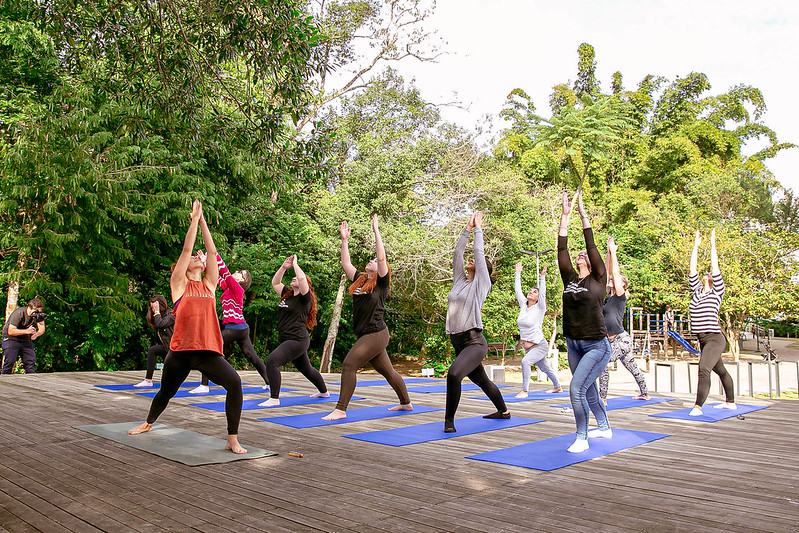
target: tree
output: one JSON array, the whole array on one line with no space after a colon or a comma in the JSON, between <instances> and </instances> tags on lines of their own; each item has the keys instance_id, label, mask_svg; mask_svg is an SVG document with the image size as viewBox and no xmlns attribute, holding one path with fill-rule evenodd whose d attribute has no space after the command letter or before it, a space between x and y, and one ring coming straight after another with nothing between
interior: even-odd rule
<instances>
[{"instance_id":1,"label":"tree","mask_svg":"<svg viewBox=\"0 0 799 533\"><path fill-rule=\"evenodd\" d=\"M0 20L11 31L0 49L9 68L0 69L0 87L18 96L3 111L1 225L0 249L6 250L2 278L12 288L19 281L22 296L41 295L52 314L48 324L48 342L39 359L41 369L112 368L127 364L125 352L141 353L141 306L150 290L164 291L171 250L178 241L190 197L203 198L209 220L221 234L232 233L237 205L246 205L252 193L314 165L321 155L314 137L297 140L287 122L304 113L307 82L317 64L311 60L317 32L295 2L197 3L175 0L154 3L57 0L45 4L29 1L3 5ZM27 74L20 67L35 54L42 53Z\"/></svg>"}]
</instances>

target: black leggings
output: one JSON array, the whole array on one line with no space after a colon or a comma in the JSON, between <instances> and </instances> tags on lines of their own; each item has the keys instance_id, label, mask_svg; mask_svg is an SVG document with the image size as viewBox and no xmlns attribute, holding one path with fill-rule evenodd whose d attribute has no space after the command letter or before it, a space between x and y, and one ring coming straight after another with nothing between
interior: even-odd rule
<instances>
[{"instance_id":1,"label":"black leggings","mask_svg":"<svg viewBox=\"0 0 799 533\"><path fill-rule=\"evenodd\" d=\"M335 409L346 411L349 402L355 390L357 382L356 372L367 363L368 363L386 379L397 395L400 403L406 405L411 403L404 380L393 367L386 351L389 339L389 333L387 328L377 332L363 335L359 337L346 356L342 365L342 373L340 391L340 397Z\"/></svg>"},{"instance_id":2,"label":"black leggings","mask_svg":"<svg viewBox=\"0 0 799 533\"><path fill-rule=\"evenodd\" d=\"M238 374L226 360L219 354L215 352L202 350L169 352L165 358L160 388L153 400L148 414L147 423L151 424L155 422L192 370L198 370L209 376L215 383L224 387L227 393L225 407L228 429L228 435L237 435L241 416L243 398L240 378Z\"/></svg>"},{"instance_id":3,"label":"black leggings","mask_svg":"<svg viewBox=\"0 0 799 533\"><path fill-rule=\"evenodd\" d=\"M168 348L161 344L156 344L149 347L147 354L147 359L146 380L152 380L157 364L158 357L165 358L168 352Z\"/></svg>"},{"instance_id":4,"label":"black leggings","mask_svg":"<svg viewBox=\"0 0 799 533\"><path fill-rule=\"evenodd\" d=\"M234 342L238 343L247 360L254 366L264 381L266 385L270 384L268 377L265 363L256 353L249 337L249 328L241 329L233 329L227 328L222 330L223 346L224 357L228 358L232 349ZM201 381L202 385L208 386L209 382L209 377L203 374Z\"/></svg>"},{"instance_id":5,"label":"black leggings","mask_svg":"<svg viewBox=\"0 0 799 533\"><path fill-rule=\"evenodd\" d=\"M498 412L503 413L507 411L506 405L498 388L488 377L481 362L487 354L488 348L486 340L479 329L472 329L461 333L449 335L456 354L456 358L448 369L445 416L445 420L453 420L458 407L461 395L461 383L465 377L469 377L472 382L479 386L494 404Z\"/></svg>"},{"instance_id":6,"label":"black leggings","mask_svg":"<svg viewBox=\"0 0 799 533\"><path fill-rule=\"evenodd\" d=\"M734 385L733 380L724 366L722 359L722 354L726 346L726 339L722 333L706 333L697 335L700 344L701 352L699 363L699 369L696 404L702 407L709 393L711 380L710 381L711 371L715 372L720 378L726 397L726 402L730 403L734 403Z\"/></svg>"},{"instance_id":7,"label":"black leggings","mask_svg":"<svg viewBox=\"0 0 799 533\"><path fill-rule=\"evenodd\" d=\"M282 378L281 376L280 367L292 361L296 368L322 393L328 392L322 375L311 364L307 352L310 342L309 337L302 340L287 340L279 344L277 348L270 353L266 362L266 371L269 379L270 389L270 398L279 399Z\"/></svg>"}]
</instances>

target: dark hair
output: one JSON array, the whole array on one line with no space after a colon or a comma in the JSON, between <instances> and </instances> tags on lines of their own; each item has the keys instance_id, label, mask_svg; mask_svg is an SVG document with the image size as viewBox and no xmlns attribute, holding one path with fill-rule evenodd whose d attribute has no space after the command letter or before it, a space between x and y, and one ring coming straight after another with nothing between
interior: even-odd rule
<instances>
[{"instance_id":1,"label":"dark hair","mask_svg":"<svg viewBox=\"0 0 799 533\"><path fill-rule=\"evenodd\" d=\"M30 300L29 300L27 305L31 308L39 310L39 309L43 309L43 302L38 298L34 298Z\"/></svg>"},{"instance_id":2,"label":"dark hair","mask_svg":"<svg viewBox=\"0 0 799 533\"><path fill-rule=\"evenodd\" d=\"M496 281L496 277L493 276L493 265L491 261L484 257L487 268L489 276L492 286Z\"/></svg>"},{"instance_id":3,"label":"dark hair","mask_svg":"<svg viewBox=\"0 0 799 533\"><path fill-rule=\"evenodd\" d=\"M243 279L240 285L244 291L248 290L252 284L252 278L251 274L249 270L242 270L239 272L243 275Z\"/></svg>"},{"instance_id":4,"label":"dark hair","mask_svg":"<svg viewBox=\"0 0 799 533\"><path fill-rule=\"evenodd\" d=\"M159 312L163 314L167 311L168 305L165 297L159 294L151 297L148 301L147 310L147 314L146 318L149 325L155 329L156 327L153 320L154 315L151 304L158 301L159 307Z\"/></svg>"}]
</instances>

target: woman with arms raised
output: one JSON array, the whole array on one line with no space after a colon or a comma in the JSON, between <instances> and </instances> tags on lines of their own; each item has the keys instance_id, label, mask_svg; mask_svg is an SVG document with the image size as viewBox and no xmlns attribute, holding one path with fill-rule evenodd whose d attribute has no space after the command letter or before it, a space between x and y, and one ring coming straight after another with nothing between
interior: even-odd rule
<instances>
[{"instance_id":1,"label":"woman with arms raised","mask_svg":"<svg viewBox=\"0 0 799 533\"><path fill-rule=\"evenodd\" d=\"M455 350L456 357L448 370L447 378L444 432L449 433L456 432L454 417L460 401L462 380L466 377L479 386L493 403L498 411L483 417L493 419L510 419L510 414L498 388L488 377L482 364L488 350L487 342L482 333L483 327L481 315L483 304L492 287L493 281L491 277L493 265L485 259L482 227L483 211L475 211L464 229L454 250L453 265L453 286L448 296L448 305L446 321L446 331ZM464 267L464 254L471 232L474 231L474 258Z\"/></svg>"},{"instance_id":2,"label":"woman with arms raised","mask_svg":"<svg viewBox=\"0 0 799 533\"><path fill-rule=\"evenodd\" d=\"M720 270L716 244L715 228L711 234L711 271L703 276L700 283L697 267L698 261L698 250L701 243L700 231L696 232L689 268L689 280L691 292L691 300L689 306L691 332L697 335L701 347L696 403L689 413L690 416L701 416L704 403L709 395L711 370L719 376L725 393L725 403L716 404L716 408L736 409L733 381L723 364L722 354L726 346L726 340L719 325L719 315L720 307L725 291L725 284Z\"/></svg>"},{"instance_id":3,"label":"woman with arms raised","mask_svg":"<svg viewBox=\"0 0 799 533\"><path fill-rule=\"evenodd\" d=\"M268 355L266 369L270 384L270 398L258 405L264 407L274 407L280 405L281 374L280 367L290 362L316 387L318 392L311 395L312 398L326 398L330 396L322 375L311 365L307 351L310 343L309 328L316 326L317 301L310 279L298 264L296 255L288 256L274 275L271 282L273 288L280 298L278 306L278 326L279 346ZM284 285L282 281L285 273L288 268L293 268L295 274L289 286Z\"/></svg>"},{"instance_id":4,"label":"woman with arms raised","mask_svg":"<svg viewBox=\"0 0 799 533\"><path fill-rule=\"evenodd\" d=\"M575 197L581 219L586 249L578 253L573 266L568 248L568 220L573 207L565 191L562 200L562 211L557 244L558 263L564 287L563 296L563 334L566 339L569 367L573 376L570 385L570 397L576 424L576 437L574 442L566 451L579 454L589 448L588 437L613 437L604 404L600 400L596 382L603 369L607 366L611 353L602 311L607 279L606 269L594 241L592 229L582 202L582 192L578 190ZM593 413L600 429L588 432L589 411Z\"/></svg>"},{"instance_id":5,"label":"woman with arms raised","mask_svg":"<svg viewBox=\"0 0 799 533\"><path fill-rule=\"evenodd\" d=\"M628 295L628 278L621 273L617 255L618 247L611 235L607 242L607 259L606 263L610 270L607 283L607 295L603 304L603 313L608 337L611 347L611 356L608 362L621 361L624 366L634 377L638 385L640 393L632 399L645 400L650 400L644 374L637 366L632 352L633 340L629 333L625 330L623 324ZM607 397L609 381L609 372L606 365L599 379L599 389L604 405L607 405Z\"/></svg>"},{"instance_id":6,"label":"woman with arms raised","mask_svg":"<svg viewBox=\"0 0 799 533\"><path fill-rule=\"evenodd\" d=\"M150 431L154 423L192 370L199 370L226 390L226 412L228 437L225 448L237 454L248 453L238 442L238 431L242 407L242 396L241 381L238 374L223 357L223 342L217 317L215 292L219 275L217 263L213 260L205 269L202 251L192 255L198 224L201 228L205 249L214 258L217 251L203 214L200 201L195 199L191 215L191 222L184 241L183 247L170 280L171 295L175 306L173 313L175 317L174 331L170 344L170 350L165 358L160 389L152 401L146 422L130 430L129 434L133 435Z\"/></svg>"},{"instance_id":7,"label":"woman with arms raised","mask_svg":"<svg viewBox=\"0 0 799 533\"><path fill-rule=\"evenodd\" d=\"M517 394L515 398L527 398L529 382L532 371L532 365L536 365L553 382L553 388L548 392L553 393L563 392L557 374L557 368L551 370L547 363L546 358L549 352L549 346L543 333L542 325L547 308L546 293L546 278L547 266L545 265L540 274L537 287L532 288L526 295L522 290L521 279L523 264L519 261L515 267L515 280L514 287L516 296L520 309L517 319L520 333L520 342L525 351L525 355L521 361L522 371L522 391Z\"/></svg>"},{"instance_id":8,"label":"woman with arms raised","mask_svg":"<svg viewBox=\"0 0 799 533\"><path fill-rule=\"evenodd\" d=\"M412 405L404 381L393 367L386 351L389 340L389 333L383 318L386 299L390 291L390 270L375 214L372 218L372 226L376 243L376 257L367 264L364 272L358 271L351 263L348 244L351 231L346 221L340 224L341 246L341 264L346 275L353 282L348 289L353 298L353 328L357 339L343 361L340 394L336 408L321 419L326 420L337 420L346 418L346 410L357 384L356 371L368 363L386 379L397 395L400 403L388 410L412 410Z\"/></svg>"}]
</instances>

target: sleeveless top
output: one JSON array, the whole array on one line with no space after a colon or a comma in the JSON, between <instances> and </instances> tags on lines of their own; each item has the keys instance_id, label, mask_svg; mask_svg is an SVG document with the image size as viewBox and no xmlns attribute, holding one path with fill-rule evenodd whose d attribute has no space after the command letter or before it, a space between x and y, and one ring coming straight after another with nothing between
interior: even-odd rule
<instances>
[{"instance_id":1,"label":"sleeveless top","mask_svg":"<svg viewBox=\"0 0 799 533\"><path fill-rule=\"evenodd\" d=\"M175 319L174 331L169 348L172 351L205 350L223 354L223 342L216 312L216 301L215 294L201 281L188 280L184 294L180 299L180 304L173 312Z\"/></svg>"}]
</instances>

